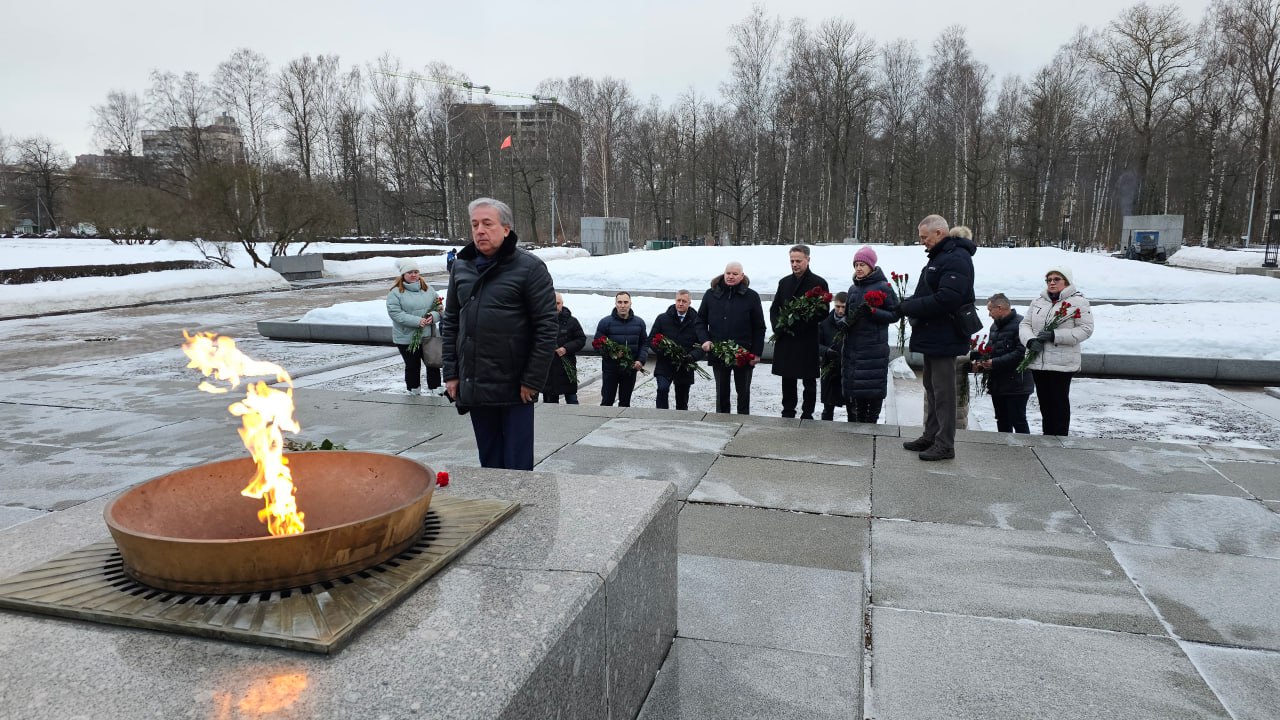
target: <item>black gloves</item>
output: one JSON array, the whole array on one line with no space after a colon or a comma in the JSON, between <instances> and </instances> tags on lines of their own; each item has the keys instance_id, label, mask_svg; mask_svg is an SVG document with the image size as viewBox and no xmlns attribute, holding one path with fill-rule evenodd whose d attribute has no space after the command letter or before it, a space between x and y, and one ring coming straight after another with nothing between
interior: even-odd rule
<instances>
[{"instance_id":1,"label":"black gloves","mask_svg":"<svg viewBox=\"0 0 1280 720\"><path fill-rule=\"evenodd\" d=\"M823 358L833 360L839 358L840 354L839 350L834 347L828 347L825 351Z\"/></svg>"},{"instance_id":2,"label":"black gloves","mask_svg":"<svg viewBox=\"0 0 1280 720\"><path fill-rule=\"evenodd\" d=\"M1055 335L1053 330L1043 330L1035 337L1043 344L1052 344L1055 340Z\"/></svg>"},{"instance_id":3,"label":"black gloves","mask_svg":"<svg viewBox=\"0 0 1280 720\"><path fill-rule=\"evenodd\" d=\"M1033 338L1026 343L1026 349L1030 351L1038 353L1043 351L1045 343L1038 338Z\"/></svg>"}]
</instances>

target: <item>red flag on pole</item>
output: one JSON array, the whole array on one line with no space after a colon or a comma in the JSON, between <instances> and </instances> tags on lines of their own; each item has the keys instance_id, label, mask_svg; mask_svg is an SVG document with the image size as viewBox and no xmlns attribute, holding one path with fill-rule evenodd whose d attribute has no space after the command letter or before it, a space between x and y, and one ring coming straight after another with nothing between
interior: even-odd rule
<instances>
[{"instance_id":1,"label":"red flag on pole","mask_svg":"<svg viewBox=\"0 0 1280 720\"><path fill-rule=\"evenodd\" d=\"M508 135L503 141L500 146L500 149L506 149L512 147L512 136Z\"/></svg>"}]
</instances>

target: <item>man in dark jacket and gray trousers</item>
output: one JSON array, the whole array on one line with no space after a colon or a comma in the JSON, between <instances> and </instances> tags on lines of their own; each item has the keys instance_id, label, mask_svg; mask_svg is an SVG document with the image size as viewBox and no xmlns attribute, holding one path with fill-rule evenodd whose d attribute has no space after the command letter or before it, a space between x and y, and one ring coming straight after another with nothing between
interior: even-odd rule
<instances>
[{"instance_id":1,"label":"man in dark jacket and gray trousers","mask_svg":"<svg viewBox=\"0 0 1280 720\"><path fill-rule=\"evenodd\" d=\"M920 459L929 461L955 458L954 443L956 427L956 358L969 352L969 337L958 329L954 314L974 300L974 273L972 259L977 247L967 236L967 228L948 234L948 222L939 215L931 215L922 220L918 228L920 243L925 246L929 258L912 296L901 303L900 312L912 321L910 350L924 355L925 420L922 437L902 444L906 449L919 452Z\"/></svg>"},{"instance_id":2,"label":"man in dark jacket and gray trousers","mask_svg":"<svg viewBox=\"0 0 1280 720\"><path fill-rule=\"evenodd\" d=\"M1015 371L1026 353L1019 336L1019 326L1023 319L1011 306L1009 299L1002 293L997 293L987 300L987 311L993 320L988 339L991 350L988 358L973 357L973 368L977 371L985 371L988 375L987 391L991 398L998 432L1029 434L1029 427L1026 415L1026 407L1034 386L1031 370Z\"/></svg>"},{"instance_id":3,"label":"man in dark jacket and gray trousers","mask_svg":"<svg viewBox=\"0 0 1280 720\"><path fill-rule=\"evenodd\" d=\"M704 351L711 351L713 342L730 340L755 355L755 359L743 367L727 366L718 358L712 357L711 363L716 384L716 413L729 413L730 375L737 395L737 414L749 414L751 381L753 370L763 352L765 335L765 321L759 294L749 288L749 281L740 262L727 263L724 273L713 279L698 308L698 314L706 324L709 340L703 344Z\"/></svg>"},{"instance_id":4,"label":"man in dark jacket and gray trousers","mask_svg":"<svg viewBox=\"0 0 1280 720\"><path fill-rule=\"evenodd\" d=\"M595 339L606 338L625 347L630 351L632 360L629 368L623 368L617 359L602 356L601 406L613 406L616 397L619 407L629 407L632 393L636 382L636 374L644 367L649 348L646 322L632 313L630 293L623 291L615 294L615 311L599 321L596 330Z\"/></svg>"},{"instance_id":5,"label":"man in dark jacket and gray trousers","mask_svg":"<svg viewBox=\"0 0 1280 720\"><path fill-rule=\"evenodd\" d=\"M669 409L669 388L675 384L676 410L688 410L690 388L695 382L693 364L704 357L703 345L709 338L703 321L691 306L691 295L688 290L682 289L676 293L674 304L654 320L650 336L651 340L660 336L669 339L688 354L687 365L679 365L655 346L656 361L654 373L657 386L656 405L657 409Z\"/></svg>"},{"instance_id":6,"label":"man in dark jacket and gray trousers","mask_svg":"<svg viewBox=\"0 0 1280 720\"><path fill-rule=\"evenodd\" d=\"M777 337L773 351L772 374L782 377L782 418L796 417L797 395L797 379L803 383L802 419L813 419L817 396L817 380L820 369L818 350L819 326L828 314L825 310L812 317L800 320L785 328L779 328L779 319L786 304L794 298L801 297L814 288L821 288L824 293L828 290L827 281L809 270L810 250L805 244L791 247L789 254L791 273L780 280L770 308L770 320Z\"/></svg>"},{"instance_id":7,"label":"man in dark jacket and gray trousers","mask_svg":"<svg viewBox=\"0 0 1280 720\"><path fill-rule=\"evenodd\" d=\"M533 470L534 401L546 380L557 337L557 313L552 279L542 260L517 248L517 234L511 230L512 214L508 205L492 198L478 198L469 204L473 241L459 252L451 276L442 324L445 392L456 402L460 412L470 412L481 467Z\"/></svg>"}]
</instances>

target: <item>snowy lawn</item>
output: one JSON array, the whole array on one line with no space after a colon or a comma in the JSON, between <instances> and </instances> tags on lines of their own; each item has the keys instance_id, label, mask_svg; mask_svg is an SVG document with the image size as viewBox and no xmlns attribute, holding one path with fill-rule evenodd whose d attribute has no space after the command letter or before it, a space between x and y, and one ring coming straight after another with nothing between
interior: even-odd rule
<instances>
[{"instance_id":1,"label":"snowy lawn","mask_svg":"<svg viewBox=\"0 0 1280 720\"><path fill-rule=\"evenodd\" d=\"M117 245L106 239L90 238L79 239L71 238L33 239L0 239L0 269L78 265L130 264L178 260L190 260L197 261L206 259L191 242L163 240L153 245ZM446 247L405 244L351 244L322 242L308 245L305 253L360 252L382 250L404 250L423 249L424 256L441 254L441 268ZM250 268L252 261L242 247L237 243L229 246L231 260L237 268ZM260 243L257 250L264 259L270 255L270 243ZM301 244L291 247L291 254L296 254Z\"/></svg>"},{"instance_id":2,"label":"snowy lawn","mask_svg":"<svg viewBox=\"0 0 1280 720\"><path fill-rule=\"evenodd\" d=\"M1237 267L1261 267L1264 255L1263 248L1253 248L1241 250L1229 250L1198 247L1182 247L1168 259L1168 264L1177 267L1233 273Z\"/></svg>"}]
</instances>

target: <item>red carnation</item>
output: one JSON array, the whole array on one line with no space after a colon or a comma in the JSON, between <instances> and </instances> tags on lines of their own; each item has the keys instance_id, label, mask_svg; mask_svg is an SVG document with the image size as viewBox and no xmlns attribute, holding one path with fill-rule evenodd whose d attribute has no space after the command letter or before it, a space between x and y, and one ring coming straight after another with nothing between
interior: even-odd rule
<instances>
[{"instance_id":1,"label":"red carnation","mask_svg":"<svg viewBox=\"0 0 1280 720\"><path fill-rule=\"evenodd\" d=\"M874 290L866 293L864 297L865 303L873 308L878 307L882 307L888 296L882 291Z\"/></svg>"},{"instance_id":2,"label":"red carnation","mask_svg":"<svg viewBox=\"0 0 1280 720\"><path fill-rule=\"evenodd\" d=\"M665 338L665 335L659 333L654 335L651 340L651 346L656 348L662 343Z\"/></svg>"},{"instance_id":3,"label":"red carnation","mask_svg":"<svg viewBox=\"0 0 1280 720\"><path fill-rule=\"evenodd\" d=\"M1079 319L1083 316L1080 309L1076 309L1072 317L1075 319Z\"/></svg>"},{"instance_id":4,"label":"red carnation","mask_svg":"<svg viewBox=\"0 0 1280 720\"><path fill-rule=\"evenodd\" d=\"M824 291L822 294L822 299L824 303L830 303L833 298L832 294Z\"/></svg>"},{"instance_id":5,"label":"red carnation","mask_svg":"<svg viewBox=\"0 0 1280 720\"><path fill-rule=\"evenodd\" d=\"M593 349L600 350L604 346L605 342L605 338L597 338L593 340L592 345Z\"/></svg>"},{"instance_id":6,"label":"red carnation","mask_svg":"<svg viewBox=\"0 0 1280 720\"><path fill-rule=\"evenodd\" d=\"M436 479L438 486L443 487L448 486L449 482L449 473L445 471L441 471L437 473Z\"/></svg>"},{"instance_id":7,"label":"red carnation","mask_svg":"<svg viewBox=\"0 0 1280 720\"><path fill-rule=\"evenodd\" d=\"M978 339L973 337L971 337L969 341L971 349L972 349L976 348L978 343Z\"/></svg>"}]
</instances>

